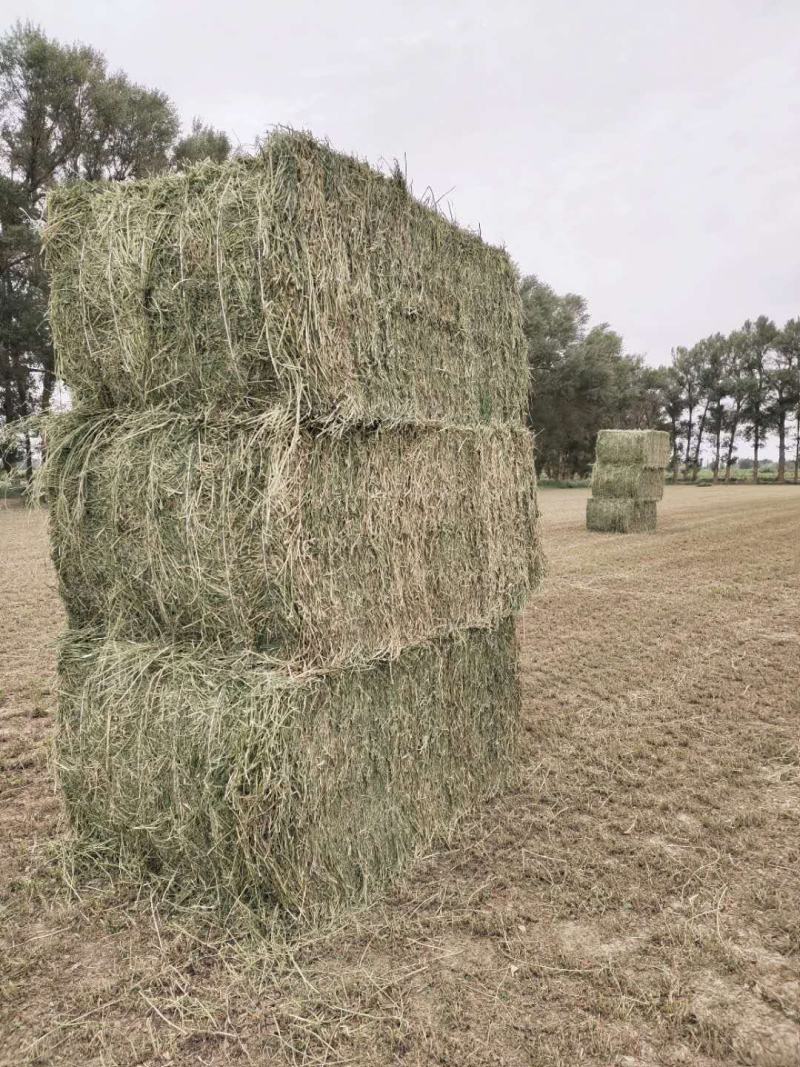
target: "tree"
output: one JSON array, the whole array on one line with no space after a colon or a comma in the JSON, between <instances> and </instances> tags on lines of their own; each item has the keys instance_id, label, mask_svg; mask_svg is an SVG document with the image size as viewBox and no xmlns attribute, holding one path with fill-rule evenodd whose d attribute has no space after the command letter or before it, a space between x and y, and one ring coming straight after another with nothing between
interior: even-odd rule
<instances>
[{"instance_id":1,"label":"tree","mask_svg":"<svg viewBox=\"0 0 800 1067\"><path fill-rule=\"evenodd\" d=\"M744 432L747 439L753 442L753 481L758 482L760 448L765 442L770 426L770 401L772 386L769 357L778 334L775 324L765 316L759 316L754 323L747 319L740 332L742 347L742 368L744 372L746 388L742 412L745 423Z\"/></svg>"},{"instance_id":2,"label":"tree","mask_svg":"<svg viewBox=\"0 0 800 1067\"><path fill-rule=\"evenodd\" d=\"M537 436L537 468L559 479L586 474L592 465L597 431L605 427L641 427L660 419L659 376L653 369L644 367L641 359L623 354L622 338L605 324L587 330L588 315L585 300L574 294L560 296L533 276L521 281L523 326L528 345L528 359L530 370L529 421Z\"/></svg>"},{"instance_id":3,"label":"tree","mask_svg":"<svg viewBox=\"0 0 800 1067\"><path fill-rule=\"evenodd\" d=\"M792 319L787 322L774 341L775 363L770 375L774 398L771 415L778 434L779 452L776 480L782 484L785 480L787 424L792 414L800 424L800 319ZM798 454L800 450L800 433L797 433L795 443L795 481L798 480Z\"/></svg>"},{"instance_id":4,"label":"tree","mask_svg":"<svg viewBox=\"0 0 800 1067\"><path fill-rule=\"evenodd\" d=\"M714 457L712 461L713 481L718 481L719 475L722 433L724 413L724 402L728 394L729 386L728 373L729 341L722 334L718 333L706 338L702 344L701 391L705 401L703 413L698 427L692 477L696 481L703 433L708 419L708 428L714 439Z\"/></svg>"},{"instance_id":5,"label":"tree","mask_svg":"<svg viewBox=\"0 0 800 1067\"><path fill-rule=\"evenodd\" d=\"M49 406L55 380L53 352L46 320L47 284L39 253L45 194L57 183L79 178L120 180L152 174L169 166L180 124L174 107L164 94L131 83L124 74L107 75L104 57L83 45L64 46L52 40L34 25L19 23L0 39L0 312L0 423L12 422Z\"/></svg>"},{"instance_id":6,"label":"tree","mask_svg":"<svg viewBox=\"0 0 800 1067\"><path fill-rule=\"evenodd\" d=\"M203 123L199 118L195 117L192 122L191 132L177 143L173 155L173 164L181 172L191 165L206 160L210 160L214 162L222 162L227 159L231 151L231 144L227 134Z\"/></svg>"},{"instance_id":7,"label":"tree","mask_svg":"<svg viewBox=\"0 0 800 1067\"><path fill-rule=\"evenodd\" d=\"M687 417L682 426L686 442L684 464L686 473L691 469L693 456L692 451L694 424L694 416L702 398L703 382L703 353L700 346L694 346L692 350L680 345L673 353L673 365L677 382L682 392Z\"/></svg>"},{"instance_id":8,"label":"tree","mask_svg":"<svg viewBox=\"0 0 800 1067\"><path fill-rule=\"evenodd\" d=\"M680 465L680 438L681 422L685 404L683 387L681 379L674 365L660 368L662 379L660 392L661 396L661 407L668 424L672 443L672 454L670 465L672 472L672 481L677 483Z\"/></svg>"},{"instance_id":9,"label":"tree","mask_svg":"<svg viewBox=\"0 0 800 1067\"><path fill-rule=\"evenodd\" d=\"M75 170L79 176L91 180L108 179L116 181L143 177L163 171L169 166L171 150L179 131L179 122L176 110L165 94L132 84L123 73L112 77L96 79L90 89L89 114Z\"/></svg>"}]
</instances>

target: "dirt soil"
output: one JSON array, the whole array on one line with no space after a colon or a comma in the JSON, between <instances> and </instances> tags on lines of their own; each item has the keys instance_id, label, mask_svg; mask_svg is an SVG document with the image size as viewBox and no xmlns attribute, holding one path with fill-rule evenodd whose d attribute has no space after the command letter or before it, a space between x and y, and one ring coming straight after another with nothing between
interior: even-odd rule
<instances>
[{"instance_id":1,"label":"dirt soil","mask_svg":"<svg viewBox=\"0 0 800 1067\"><path fill-rule=\"evenodd\" d=\"M546 491L542 493L551 575L522 620L525 702L524 774L521 787L462 823L447 846L419 861L402 884L379 903L296 940L233 937L197 915L169 914L144 895L135 900L119 886L76 881L65 886L59 854L65 830L49 764L55 697L53 640L62 623L42 514L0 505L0 590L4 643L0 676L0 1063L6 1065L321 1064L573 1067L582 1064L798 1067L800 1052L800 490L791 487L667 488L655 535L592 535L583 528L584 491Z\"/></svg>"}]
</instances>

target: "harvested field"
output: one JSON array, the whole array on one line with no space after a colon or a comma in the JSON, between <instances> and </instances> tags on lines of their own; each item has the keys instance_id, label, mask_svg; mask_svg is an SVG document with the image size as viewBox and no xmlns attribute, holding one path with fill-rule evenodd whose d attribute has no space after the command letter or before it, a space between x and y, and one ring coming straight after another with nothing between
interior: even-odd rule
<instances>
[{"instance_id":1,"label":"harvested field","mask_svg":"<svg viewBox=\"0 0 800 1067\"><path fill-rule=\"evenodd\" d=\"M54 707L54 636L63 623L41 515L0 506L0 575L6 643L0 678L0 906L0 1063L50 1065L267 1064L562 1065L794 1067L800 1059L800 554L800 492L792 487L666 487L657 534L601 537L584 530L585 491L543 492L541 498L550 574L522 620L523 777L515 792L488 803L383 900L301 940L230 938L195 913L165 912L148 899L126 900L121 889L76 879L72 896L59 879L60 810L47 762Z\"/></svg>"}]
</instances>

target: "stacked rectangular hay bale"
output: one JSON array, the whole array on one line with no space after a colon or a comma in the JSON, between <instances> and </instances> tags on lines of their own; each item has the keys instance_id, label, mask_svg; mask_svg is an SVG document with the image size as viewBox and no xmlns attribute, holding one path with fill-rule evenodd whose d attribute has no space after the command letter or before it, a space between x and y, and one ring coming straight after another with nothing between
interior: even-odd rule
<instances>
[{"instance_id":1,"label":"stacked rectangular hay bale","mask_svg":"<svg viewBox=\"0 0 800 1067\"><path fill-rule=\"evenodd\" d=\"M656 530L657 503L663 496L665 470L669 461L670 439L667 432L650 430L601 430L597 437L596 458L592 476L592 495L587 504L587 529L604 532L643 532Z\"/></svg>"},{"instance_id":2,"label":"stacked rectangular hay bale","mask_svg":"<svg viewBox=\"0 0 800 1067\"><path fill-rule=\"evenodd\" d=\"M270 137L259 156L126 185L74 186L51 196L46 248L52 277L51 321L61 369L77 404L50 432L48 466L53 552L70 623L62 644L58 767L72 825L95 854L162 878L175 890L223 905L277 903L297 914L368 895L470 804L504 786L512 767L519 702L514 617L541 574L531 439L522 421L528 383L515 274L507 257L415 201L403 185L302 135Z\"/></svg>"}]
</instances>

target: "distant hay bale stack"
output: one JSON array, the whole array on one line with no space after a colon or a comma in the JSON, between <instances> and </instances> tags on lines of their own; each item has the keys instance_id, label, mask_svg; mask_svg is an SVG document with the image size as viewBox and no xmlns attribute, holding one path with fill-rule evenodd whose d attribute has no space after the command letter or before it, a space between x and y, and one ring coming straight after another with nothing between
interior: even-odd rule
<instances>
[{"instance_id":1,"label":"distant hay bale stack","mask_svg":"<svg viewBox=\"0 0 800 1067\"><path fill-rule=\"evenodd\" d=\"M279 133L255 157L139 182L69 187L49 198L46 255L52 278L51 317L59 367L77 403L50 431L47 470L54 558L70 623L62 644L57 766L75 836L97 862L154 880L182 901L311 916L346 900L365 900L472 804L502 788L511 776L519 713L515 616L542 575L531 436L524 426L527 371L516 271L507 256L412 199L400 178L385 176L302 135Z\"/></svg>"},{"instance_id":2,"label":"distant hay bale stack","mask_svg":"<svg viewBox=\"0 0 800 1067\"><path fill-rule=\"evenodd\" d=\"M592 474L592 496L587 503L587 528L594 531L626 533L654 531L656 527L656 502L662 499L664 490L664 475L670 453L670 435L662 431L640 430L601 430L598 434L595 463Z\"/></svg>"}]
</instances>

